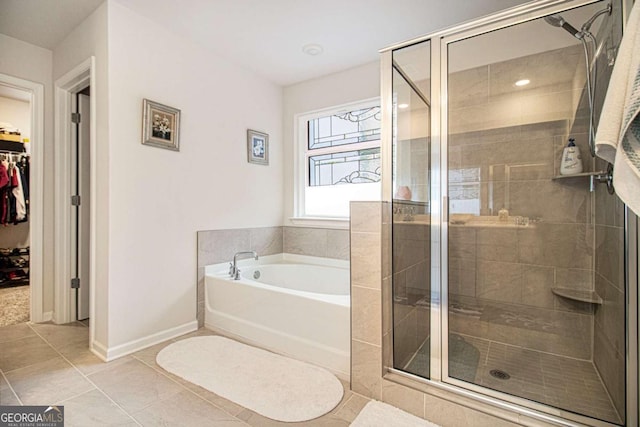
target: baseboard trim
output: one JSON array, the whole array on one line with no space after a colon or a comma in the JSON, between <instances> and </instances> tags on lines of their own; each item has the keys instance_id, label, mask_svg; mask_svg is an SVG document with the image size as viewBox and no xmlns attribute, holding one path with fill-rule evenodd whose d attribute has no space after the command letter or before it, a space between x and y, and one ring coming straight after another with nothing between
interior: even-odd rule
<instances>
[{"instance_id":1,"label":"baseboard trim","mask_svg":"<svg viewBox=\"0 0 640 427\"><path fill-rule=\"evenodd\" d=\"M104 352L104 361L110 361L125 356L162 342L197 330L198 328L197 319L187 323L151 335L109 348L105 348L94 341L94 351L98 356L102 358L100 352Z\"/></svg>"},{"instance_id":2,"label":"baseboard trim","mask_svg":"<svg viewBox=\"0 0 640 427\"><path fill-rule=\"evenodd\" d=\"M102 360L102 361L107 362L107 355L108 351L106 347L100 343L94 340L91 344L90 351L93 353Z\"/></svg>"}]
</instances>

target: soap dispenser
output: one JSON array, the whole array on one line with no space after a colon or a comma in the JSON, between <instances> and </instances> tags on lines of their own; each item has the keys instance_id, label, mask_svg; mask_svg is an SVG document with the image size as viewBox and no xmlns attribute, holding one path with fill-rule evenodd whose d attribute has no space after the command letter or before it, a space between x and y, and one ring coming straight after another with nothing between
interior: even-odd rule
<instances>
[{"instance_id":1,"label":"soap dispenser","mask_svg":"<svg viewBox=\"0 0 640 427\"><path fill-rule=\"evenodd\" d=\"M568 145L564 148L561 161L560 172L561 175L571 175L581 173L583 170L582 160L579 148L575 144L575 139L570 137Z\"/></svg>"}]
</instances>

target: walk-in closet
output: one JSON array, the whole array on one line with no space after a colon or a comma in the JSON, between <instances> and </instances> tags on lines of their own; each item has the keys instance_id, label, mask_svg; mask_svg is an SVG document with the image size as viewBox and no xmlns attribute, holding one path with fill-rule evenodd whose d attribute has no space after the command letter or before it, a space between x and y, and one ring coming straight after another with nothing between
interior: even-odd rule
<instances>
[{"instance_id":1,"label":"walk-in closet","mask_svg":"<svg viewBox=\"0 0 640 427\"><path fill-rule=\"evenodd\" d=\"M29 194L30 141L31 117L30 93L7 86L0 85L0 327L25 322L30 319L29 255L30 257Z\"/></svg>"}]
</instances>

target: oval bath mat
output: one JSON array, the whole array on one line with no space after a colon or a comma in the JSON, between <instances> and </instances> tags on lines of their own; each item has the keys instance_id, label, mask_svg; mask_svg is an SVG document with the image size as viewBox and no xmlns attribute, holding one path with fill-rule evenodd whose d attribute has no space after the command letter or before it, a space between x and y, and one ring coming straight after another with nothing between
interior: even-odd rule
<instances>
[{"instance_id":1,"label":"oval bath mat","mask_svg":"<svg viewBox=\"0 0 640 427\"><path fill-rule=\"evenodd\" d=\"M324 415L333 409L343 397L343 387L339 380L327 370L309 364L253 347L219 336L192 337L179 341L168 346L158 353L156 360L162 368L184 379L264 416L275 420L289 422L305 421Z\"/></svg>"}]
</instances>

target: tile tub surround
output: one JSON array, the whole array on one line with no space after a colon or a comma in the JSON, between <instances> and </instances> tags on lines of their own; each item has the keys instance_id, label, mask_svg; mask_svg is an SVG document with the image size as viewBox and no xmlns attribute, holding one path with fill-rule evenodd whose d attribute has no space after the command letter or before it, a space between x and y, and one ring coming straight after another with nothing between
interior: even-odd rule
<instances>
[{"instance_id":1,"label":"tile tub surround","mask_svg":"<svg viewBox=\"0 0 640 427\"><path fill-rule=\"evenodd\" d=\"M0 348L15 348L13 355L0 360L0 405L42 404L57 404L65 406L65 425L82 427L98 425L139 426L175 425L186 426L222 425L227 426L272 426L347 427L370 399L350 391L348 384L342 383L345 390L342 400L331 412L314 420L294 424L273 421L169 373L158 366L155 361L157 353L171 343L194 336L213 335L211 331L204 329L164 342L108 363L103 362L88 350L89 328L79 322L68 325L38 324L23 324L0 327ZM38 359L24 357L33 348L49 348L47 352L40 351Z\"/></svg>"},{"instance_id":2,"label":"tile tub surround","mask_svg":"<svg viewBox=\"0 0 640 427\"><path fill-rule=\"evenodd\" d=\"M300 227L290 227L276 226L270 227L197 231L197 311L198 327L202 327L204 323L204 267L208 265L231 261L235 253L240 251L255 250L259 256L287 253L349 260L349 230Z\"/></svg>"}]
</instances>

